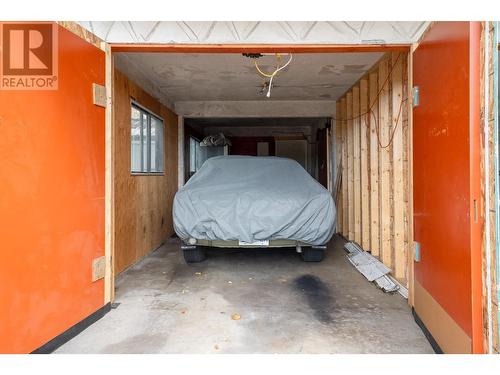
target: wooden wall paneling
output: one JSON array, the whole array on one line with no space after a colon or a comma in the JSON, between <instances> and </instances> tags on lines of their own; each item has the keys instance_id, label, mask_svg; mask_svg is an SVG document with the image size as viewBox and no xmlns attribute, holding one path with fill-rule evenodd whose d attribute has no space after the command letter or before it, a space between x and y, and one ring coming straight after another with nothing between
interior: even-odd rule
<instances>
[{"instance_id":1,"label":"wooden wall paneling","mask_svg":"<svg viewBox=\"0 0 500 375\"><path fill-rule=\"evenodd\" d=\"M119 273L156 248L168 237L173 234L172 215L172 209L173 197L177 189L177 116L144 91L136 84L116 69L114 76L113 98L115 146L114 155L115 243L115 254L114 263L116 272ZM165 175L131 175L130 168L131 149L130 144L130 104L131 98L155 114L163 118L164 122L165 168Z\"/></svg>"},{"instance_id":2,"label":"wooden wall paneling","mask_svg":"<svg viewBox=\"0 0 500 375\"><path fill-rule=\"evenodd\" d=\"M342 233L345 238L349 238L349 219L348 196L348 187L349 183L348 168L348 164L349 160L348 155L348 135L346 118L347 108L347 102L345 97L340 100L340 115L342 127L342 195L342 204L343 220Z\"/></svg>"},{"instance_id":3,"label":"wooden wall paneling","mask_svg":"<svg viewBox=\"0 0 500 375\"><path fill-rule=\"evenodd\" d=\"M354 181L353 185L354 189L354 238L355 242L361 245L361 170L361 156L360 133L360 89L359 85L355 85L352 90L353 99L352 101L353 109L352 113L353 141L353 159L354 167L353 171L354 177Z\"/></svg>"},{"instance_id":4,"label":"wooden wall paneling","mask_svg":"<svg viewBox=\"0 0 500 375\"><path fill-rule=\"evenodd\" d=\"M389 80L385 81L389 73L389 60L385 59L379 63L379 89L380 93L379 100L379 133L380 141L383 147L379 147L379 163L380 173L379 177L380 211L381 243L380 255L383 263L392 269L393 267L391 243L391 155L389 141L392 122L390 111L390 95Z\"/></svg>"},{"instance_id":5,"label":"wooden wall paneling","mask_svg":"<svg viewBox=\"0 0 500 375\"><path fill-rule=\"evenodd\" d=\"M404 82L403 75L403 54L393 52L392 57L392 74L391 78L392 88L392 121L393 137L391 151L392 155L392 177L393 199L393 230L394 274L395 278L401 281L405 280L406 274L405 222L404 181L404 151L403 128L405 126L403 119L403 86Z\"/></svg>"},{"instance_id":6,"label":"wooden wall paneling","mask_svg":"<svg viewBox=\"0 0 500 375\"><path fill-rule=\"evenodd\" d=\"M363 78L360 82L360 146L361 154L360 158L361 170L361 245L363 249L370 250L370 212L369 201L370 197L369 186L369 170L368 166L369 160L369 143L368 118L366 114L368 110L368 78Z\"/></svg>"},{"instance_id":7,"label":"wooden wall paneling","mask_svg":"<svg viewBox=\"0 0 500 375\"><path fill-rule=\"evenodd\" d=\"M355 223L354 200L354 144L353 123L352 119L353 115L353 95L351 90L346 96L346 104L347 108L346 112L347 134L347 142L348 164L348 197L347 204L349 212L349 232L348 236L349 240L354 241L355 239Z\"/></svg>"},{"instance_id":8,"label":"wooden wall paneling","mask_svg":"<svg viewBox=\"0 0 500 375\"><path fill-rule=\"evenodd\" d=\"M378 108L379 104L377 94L379 89L378 78L378 72L376 71L369 74L369 100L371 111L369 118L370 130L369 128L370 146L370 218L370 245L371 253L377 257L380 255L380 216L379 193L379 146L376 129L378 121L379 113Z\"/></svg>"},{"instance_id":9,"label":"wooden wall paneling","mask_svg":"<svg viewBox=\"0 0 500 375\"><path fill-rule=\"evenodd\" d=\"M337 119L335 122L336 133L335 131L336 139L335 145L336 165L336 170L338 175L336 176L335 181L340 181L340 187L339 187L336 205L337 213L337 224L336 229L337 233L342 233L343 231L342 225L343 217L342 187L343 183L341 177L343 173L342 168L342 123L339 118L341 111L341 105L340 101L336 101L336 115Z\"/></svg>"}]
</instances>

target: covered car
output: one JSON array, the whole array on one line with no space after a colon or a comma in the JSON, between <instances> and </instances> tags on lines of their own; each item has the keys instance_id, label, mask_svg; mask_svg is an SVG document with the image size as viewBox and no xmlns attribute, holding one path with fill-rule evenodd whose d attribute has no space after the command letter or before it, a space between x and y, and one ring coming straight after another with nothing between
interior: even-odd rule
<instances>
[{"instance_id":1,"label":"covered car","mask_svg":"<svg viewBox=\"0 0 500 375\"><path fill-rule=\"evenodd\" d=\"M173 215L175 232L185 243L184 254L187 261L196 261L203 260L205 256L202 246L223 247L253 247L294 246L300 251L305 247L304 253L315 254L315 259L333 235L335 225L336 209L330 192L309 175L299 163L291 159L275 157L231 156L219 156L207 160L200 169L176 194L173 207Z\"/></svg>"}]
</instances>

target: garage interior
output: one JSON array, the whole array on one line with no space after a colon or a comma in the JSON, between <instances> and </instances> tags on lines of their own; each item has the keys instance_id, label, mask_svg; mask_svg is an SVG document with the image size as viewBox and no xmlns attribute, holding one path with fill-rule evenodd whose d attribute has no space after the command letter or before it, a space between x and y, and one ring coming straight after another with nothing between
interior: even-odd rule
<instances>
[{"instance_id":1,"label":"garage interior","mask_svg":"<svg viewBox=\"0 0 500 375\"><path fill-rule=\"evenodd\" d=\"M51 91L0 90L1 122L5 133L0 142L5 154L0 197L4 211L2 291L1 318L0 351L15 353L86 352L177 352L397 352L498 353L499 186L498 173L498 24L494 22L138 22L48 22L57 38L58 89ZM206 262L186 265L173 230L172 207L174 196L207 157L217 154L286 154L301 161L311 176L330 191L337 205L336 231L322 263L304 263L294 249L209 252ZM398 282L400 294L384 294L355 269L345 255L355 244L390 270L391 282ZM228 142L222 149L203 144L222 133ZM269 73L293 57L292 62L271 80Z\"/></svg>"},{"instance_id":2,"label":"garage interior","mask_svg":"<svg viewBox=\"0 0 500 375\"><path fill-rule=\"evenodd\" d=\"M366 121L366 142L379 134L364 111L375 104L382 112L381 131L390 131L393 103L404 103L403 94L407 89L406 52L312 53L294 54L290 65L276 75L268 98L269 79L259 74L254 63L263 71L272 71L277 59L289 60L291 54L266 54L256 59L240 54L180 53L136 53L114 52L113 102L115 145L114 170L114 231L115 308L98 322L59 349L61 353L91 352L246 353L431 353L433 349L414 320L406 299L399 294L385 294L363 278L347 260L343 246L346 240L355 240L393 269L393 275L406 289L408 210L387 225L365 222L368 198L363 189L368 186L363 173L371 173L373 180L380 177L360 158L369 156L367 144L353 143L353 139L360 139L362 122ZM175 238L172 221L172 200L177 189L197 171L206 158L217 154L290 157L295 159L317 180L336 196L338 233L329 244L326 259L319 264L305 264L293 249L237 250L209 250L207 262L187 265L182 259L179 239ZM130 143L131 103L137 104L164 121L165 169L163 174L131 173L131 152ZM390 188L380 202L390 204L401 193L408 194L406 170L400 169L401 177L381 174L381 189ZM214 151L199 145L205 137L221 133L229 140L231 145ZM393 160L407 161L407 141L381 155L392 169ZM390 135L401 143L407 135L407 112L405 108L397 135ZM401 237L403 253L401 260L391 241ZM372 164L377 162L378 144L372 144ZM355 157L363 169L353 169ZM351 205L356 211L348 214Z\"/></svg>"}]
</instances>

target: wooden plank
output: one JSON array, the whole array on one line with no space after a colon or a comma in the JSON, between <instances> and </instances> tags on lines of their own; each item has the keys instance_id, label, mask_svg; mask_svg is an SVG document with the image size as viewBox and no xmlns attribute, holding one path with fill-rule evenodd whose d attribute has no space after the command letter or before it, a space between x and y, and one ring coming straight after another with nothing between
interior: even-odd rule
<instances>
[{"instance_id":1,"label":"wooden plank","mask_svg":"<svg viewBox=\"0 0 500 375\"><path fill-rule=\"evenodd\" d=\"M378 72L373 72L369 74L369 96L371 112L369 118L370 132L369 130L370 142L370 196L370 248L373 255L377 257L380 255L380 232L379 177L379 156L378 158L379 147L376 128L378 119L378 105L379 105L377 96L378 90Z\"/></svg>"},{"instance_id":2,"label":"wooden plank","mask_svg":"<svg viewBox=\"0 0 500 375\"><path fill-rule=\"evenodd\" d=\"M393 131L392 150L392 176L393 198L393 227L394 277L401 282L406 282L406 259L405 236L405 217L404 174L404 165L403 156L404 152L403 135L403 105L403 55L399 53L394 53L391 55L393 68L391 80L392 84L392 127Z\"/></svg>"},{"instance_id":3,"label":"wooden plank","mask_svg":"<svg viewBox=\"0 0 500 375\"><path fill-rule=\"evenodd\" d=\"M107 105L106 88L104 85L96 84L98 83L93 83L92 88L93 104L101 107L106 108Z\"/></svg>"},{"instance_id":4,"label":"wooden plank","mask_svg":"<svg viewBox=\"0 0 500 375\"><path fill-rule=\"evenodd\" d=\"M407 273L408 297L408 302L410 306L414 306L414 265L413 256L414 252L413 223L413 105L412 107L413 100L412 95L413 79L412 75L413 69L413 50L407 56L407 77L408 82L407 93L408 97L407 106L407 116L408 122L407 131L408 133L406 138L408 143L406 148L408 161L407 162L407 186L408 190L407 195L408 205L408 209L406 214L408 219L408 226L407 230L408 234Z\"/></svg>"},{"instance_id":5,"label":"wooden plank","mask_svg":"<svg viewBox=\"0 0 500 375\"><path fill-rule=\"evenodd\" d=\"M360 145L361 155L360 159L361 169L361 245L363 249L370 250L370 215L369 200L370 196L369 191L369 171L368 167L369 159L369 137L367 116L368 106L368 78L363 78L360 82Z\"/></svg>"},{"instance_id":6,"label":"wooden plank","mask_svg":"<svg viewBox=\"0 0 500 375\"><path fill-rule=\"evenodd\" d=\"M361 244L361 194L360 155L361 151L360 140L360 120L359 116L360 112L360 90L359 86L354 86L352 90L352 99L353 109L352 113L353 143L353 185L354 193L353 197L354 213L354 241L359 244Z\"/></svg>"},{"instance_id":7,"label":"wooden plank","mask_svg":"<svg viewBox=\"0 0 500 375\"><path fill-rule=\"evenodd\" d=\"M115 295L115 289L114 284L115 280L114 253L115 234L114 225L114 175L113 171L114 167L114 107L112 98L113 94L114 76L114 62L110 47L106 44L105 81L105 94L106 98L105 115L105 264L104 287L104 304L114 301Z\"/></svg>"},{"instance_id":8,"label":"wooden plank","mask_svg":"<svg viewBox=\"0 0 500 375\"><path fill-rule=\"evenodd\" d=\"M111 54L110 45L101 40L101 39L91 32L84 28L76 22L72 21L57 21L57 24L65 28L96 47L106 51L108 48Z\"/></svg>"},{"instance_id":9,"label":"wooden plank","mask_svg":"<svg viewBox=\"0 0 500 375\"><path fill-rule=\"evenodd\" d=\"M347 102L345 97L340 100L340 115L342 127L342 204L343 222L342 233L345 238L348 238L349 232L349 220L348 197L348 141L346 116L347 110Z\"/></svg>"},{"instance_id":10,"label":"wooden plank","mask_svg":"<svg viewBox=\"0 0 500 375\"><path fill-rule=\"evenodd\" d=\"M395 51L406 52L410 49L411 45L405 44L305 44L187 44L179 43L161 44L147 43L143 44L139 43L111 43L112 52L143 52L198 53L320 53L361 52L384 52Z\"/></svg>"},{"instance_id":11,"label":"wooden plank","mask_svg":"<svg viewBox=\"0 0 500 375\"><path fill-rule=\"evenodd\" d=\"M346 104L347 108L346 112L347 134L347 146L348 168L348 194L347 205L349 212L349 224L348 239L352 241L354 238L355 231L354 200L354 152L353 125L352 117L353 113L353 99L352 90L346 94Z\"/></svg>"},{"instance_id":12,"label":"wooden plank","mask_svg":"<svg viewBox=\"0 0 500 375\"><path fill-rule=\"evenodd\" d=\"M489 349L491 339L491 353L498 353L499 346L498 341L499 337L498 328L498 304L497 281L496 234L496 215L497 207L495 196L495 178L496 174L495 167L495 121L498 115L495 110L495 91L494 56L497 52L495 43L495 22L485 22L485 28L483 32L483 41L487 36L488 44L482 42L482 48L486 53L481 52L481 66L486 66L486 72L481 68L481 107L488 117L483 116L482 120L485 124L485 140L482 151L485 157L484 165L485 185L484 189L485 199L485 236L483 246L483 264L486 269L486 277L489 277L490 284L484 283L483 290L485 301L483 305L483 315L486 319L484 323L484 347ZM491 307L487 302L491 297ZM493 313L488 312L490 307Z\"/></svg>"},{"instance_id":13,"label":"wooden plank","mask_svg":"<svg viewBox=\"0 0 500 375\"><path fill-rule=\"evenodd\" d=\"M379 177L380 211L381 242L380 255L382 262L387 266L392 269L393 265L391 243L391 149L389 143L390 134L392 122L390 114L390 104L389 89L390 79L386 82L389 72L389 60L385 59L379 63L379 89L380 93L379 100L379 136L381 145L379 148L379 167L380 173Z\"/></svg>"},{"instance_id":14,"label":"wooden plank","mask_svg":"<svg viewBox=\"0 0 500 375\"><path fill-rule=\"evenodd\" d=\"M92 264L92 282L98 281L99 280L105 277L106 260L105 256L100 256L102 257L95 258L93 259Z\"/></svg>"},{"instance_id":15,"label":"wooden plank","mask_svg":"<svg viewBox=\"0 0 500 375\"><path fill-rule=\"evenodd\" d=\"M335 176L335 181L339 180L342 185L342 181L340 177L342 174L342 122L338 120L341 112L341 105L340 101L336 101L336 115L337 119L335 122L335 152L336 170L337 176ZM343 215L342 206L343 208L342 198L341 187L339 194L337 198L336 206L337 212L337 220L336 233L342 233L342 225Z\"/></svg>"}]
</instances>

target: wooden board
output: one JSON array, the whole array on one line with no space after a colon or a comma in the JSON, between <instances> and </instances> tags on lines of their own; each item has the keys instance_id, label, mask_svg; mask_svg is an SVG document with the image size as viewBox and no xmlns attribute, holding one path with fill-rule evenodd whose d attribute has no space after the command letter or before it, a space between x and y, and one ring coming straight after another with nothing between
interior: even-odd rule
<instances>
[{"instance_id":1,"label":"wooden board","mask_svg":"<svg viewBox=\"0 0 500 375\"><path fill-rule=\"evenodd\" d=\"M392 237L393 241L394 261L394 275L398 281L405 281L406 271L405 232L404 171L404 163L403 158L404 154L403 141L403 83L403 55L395 52L392 56L392 108L392 121L391 128L394 129L391 154L392 158L392 178L393 200L393 211L392 215L393 221L393 232Z\"/></svg>"},{"instance_id":2,"label":"wooden board","mask_svg":"<svg viewBox=\"0 0 500 375\"><path fill-rule=\"evenodd\" d=\"M363 78L360 82L360 149L361 187L361 247L368 250L370 249L370 213L369 200L370 196L369 187L369 171L368 167L369 159L369 138L368 117L367 113L368 109L368 78Z\"/></svg>"},{"instance_id":3,"label":"wooden board","mask_svg":"<svg viewBox=\"0 0 500 375\"><path fill-rule=\"evenodd\" d=\"M380 173L379 177L380 201L381 250L381 258L384 264L392 269L393 267L391 240L391 147L389 143L392 123L390 113L390 103L389 88L387 83L385 83L389 73L389 61L385 59L379 63L379 89L380 93L379 100L379 133L380 141L382 145L379 149L379 167Z\"/></svg>"},{"instance_id":4,"label":"wooden board","mask_svg":"<svg viewBox=\"0 0 500 375\"><path fill-rule=\"evenodd\" d=\"M376 129L378 118L378 100L377 96L378 90L378 72L376 71L369 74L369 96L371 112L369 118L370 130L369 134L370 138L370 214L370 249L373 255L378 257L380 253L380 227L379 182L379 161L378 152L379 146Z\"/></svg>"},{"instance_id":5,"label":"wooden board","mask_svg":"<svg viewBox=\"0 0 500 375\"><path fill-rule=\"evenodd\" d=\"M496 172L495 163L496 159L495 150L495 120L498 121L498 113L495 107L495 75L494 69L495 63L494 59L498 56L497 45L495 45L495 22L484 22L483 26L482 35L483 40L481 54L482 60L480 65L486 68L481 70L481 103L482 113L489 115L481 119L485 129L483 150L484 158L484 175L485 179L484 194L485 227L482 260L484 273L483 294L483 309L484 325L483 332L485 349L488 353L491 343L491 352L497 354L499 350L498 312L497 272L496 234L496 221L497 207L495 193L495 178Z\"/></svg>"},{"instance_id":6,"label":"wooden board","mask_svg":"<svg viewBox=\"0 0 500 375\"><path fill-rule=\"evenodd\" d=\"M113 97L114 73L114 62L110 47L106 43L106 79L105 83L106 89L106 102L105 135L105 252L104 303L114 302L115 292L115 282L114 253L114 182L113 184L114 176L113 172L114 168L114 127L113 116L114 116L112 95Z\"/></svg>"},{"instance_id":7,"label":"wooden board","mask_svg":"<svg viewBox=\"0 0 500 375\"><path fill-rule=\"evenodd\" d=\"M352 92L347 93L346 98L347 112L346 110L347 126L347 135L348 169L348 194L347 205L349 212L349 229L348 236L349 240L355 240L355 223L354 200L354 142L353 123L352 119L353 115L353 97Z\"/></svg>"},{"instance_id":8,"label":"wooden board","mask_svg":"<svg viewBox=\"0 0 500 375\"><path fill-rule=\"evenodd\" d=\"M360 145L360 120L359 116L360 112L360 92L359 85L353 87L352 92L352 103L353 107L352 111L353 143L353 185L354 193L353 197L354 213L354 241L359 244L361 244L361 195L360 154L361 150Z\"/></svg>"},{"instance_id":9,"label":"wooden board","mask_svg":"<svg viewBox=\"0 0 500 375\"><path fill-rule=\"evenodd\" d=\"M115 253L114 263L117 274L122 271L158 247L173 233L172 212L173 197L177 189L177 116L167 108L162 105L119 71L115 70L114 91L114 128L115 142L114 167L115 237L114 241ZM130 111L131 98L164 120L165 175L131 175L130 168L130 132L131 128Z\"/></svg>"},{"instance_id":10,"label":"wooden board","mask_svg":"<svg viewBox=\"0 0 500 375\"><path fill-rule=\"evenodd\" d=\"M413 214L413 129L412 122L413 108L413 99L412 95L413 79L412 75L413 63L413 50L407 54L406 64L407 73L407 91L408 99L406 105L407 111L406 118L407 124L406 128L407 134L405 137L406 141L405 151L407 156L407 160L405 168L407 168L406 175L406 180L407 191L404 196L407 200L407 206L406 217L408 222L406 243L407 259L407 273L408 297L408 302L410 306L414 306L414 259Z\"/></svg>"},{"instance_id":11,"label":"wooden board","mask_svg":"<svg viewBox=\"0 0 500 375\"><path fill-rule=\"evenodd\" d=\"M342 204L343 220L342 233L345 238L348 238L349 232L349 220L348 197L348 151L347 147L348 143L347 130L347 122L345 121L346 117L347 109L347 103L345 97L340 100L340 114L342 130Z\"/></svg>"},{"instance_id":12,"label":"wooden board","mask_svg":"<svg viewBox=\"0 0 500 375\"><path fill-rule=\"evenodd\" d=\"M342 176L342 134L342 122L338 120L341 112L341 105L340 101L336 101L336 115L337 119L335 122L335 159L336 165L335 165L337 176L335 176L334 185L335 185L336 181L340 181L340 186L333 186L339 189L338 194L336 205L337 211L337 224L336 233L343 233L343 216L342 193L342 184L343 184L341 176ZM337 194L337 191L334 191L334 194Z\"/></svg>"}]
</instances>

